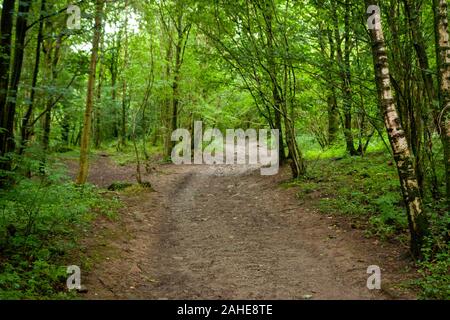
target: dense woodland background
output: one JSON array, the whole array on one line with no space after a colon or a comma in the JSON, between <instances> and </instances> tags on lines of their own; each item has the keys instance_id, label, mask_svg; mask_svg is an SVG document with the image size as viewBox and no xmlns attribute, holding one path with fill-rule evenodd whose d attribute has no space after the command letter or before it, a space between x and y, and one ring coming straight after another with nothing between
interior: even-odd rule
<instances>
[{"instance_id":1,"label":"dense woodland background","mask_svg":"<svg viewBox=\"0 0 450 320\"><path fill-rule=\"evenodd\" d=\"M63 291L65 270L57 266L62 253L70 249L77 227L91 224L92 207L109 214L118 204L104 198L95 187L86 184L90 155L103 150L115 154L117 161L137 163L138 172L148 169L154 161L169 161L173 143L169 137L175 128L193 129L194 121L203 121L205 126L220 128L275 128L281 130L280 159L291 166L294 184L303 194L320 188L333 196L320 202L321 210L361 216L367 221L367 232L384 239L395 238L408 245L422 276L415 284L426 298L449 298L450 152L450 53L447 0L394 0L376 1L282 0L197 1L191 0L117 1L3 0L1 8L0 45L0 128L1 184L0 213L0 298L68 297ZM60 165L62 158L80 157L80 168L75 183L69 181ZM80 6L81 27L74 27L74 11L67 12L69 5ZM380 5L381 24L374 8L368 12L369 5Z\"/></svg>"}]
</instances>

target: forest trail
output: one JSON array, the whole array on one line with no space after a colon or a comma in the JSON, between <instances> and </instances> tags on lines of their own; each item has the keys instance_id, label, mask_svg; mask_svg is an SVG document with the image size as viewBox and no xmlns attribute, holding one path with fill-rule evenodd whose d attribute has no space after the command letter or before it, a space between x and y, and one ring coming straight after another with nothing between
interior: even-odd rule
<instances>
[{"instance_id":1,"label":"forest trail","mask_svg":"<svg viewBox=\"0 0 450 320\"><path fill-rule=\"evenodd\" d=\"M89 299L340 299L373 299L412 298L393 286L405 277L403 270L408 263L400 258L402 252L394 246L365 238L362 233L336 221L336 217L319 214L307 204L302 204L295 198L295 190L283 188L280 183L289 179L288 170L272 177L262 176L257 168L246 166L191 166L160 165L144 179L151 182L155 191L123 192L117 193L125 205L117 222L103 219L96 224L94 234L83 242L94 262L91 269L82 276L82 284L89 290L83 297ZM116 166L106 155L91 163L90 181L102 187L119 180L133 182L134 166ZM380 265L382 272L382 290L368 290L366 286L368 276L366 272L368 265Z\"/></svg>"}]
</instances>

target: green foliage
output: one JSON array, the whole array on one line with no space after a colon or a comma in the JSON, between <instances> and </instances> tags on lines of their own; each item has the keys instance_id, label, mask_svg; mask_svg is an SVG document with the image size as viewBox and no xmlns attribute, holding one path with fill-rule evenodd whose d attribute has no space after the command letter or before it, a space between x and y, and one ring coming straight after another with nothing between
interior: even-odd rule
<instances>
[{"instance_id":1,"label":"green foliage","mask_svg":"<svg viewBox=\"0 0 450 320\"><path fill-rule=\"evenodd\" d=\"M315 191L319 192L315 202L320 211L327 213L338 213L366 219L369 223L368 233L378 235L385 238L401 233L407 226L406 215L402 206L402 201L395 169L390 163L390 156L383 153L370 153L364 157L354 157L342 156L346 152L341 149L340 157L326 158L321 159L323 154L319 153L319 159L310 160L308 179L295 182L300 187L299 198L312 197L308 196ZM330 154L337 154L336 148L332 148Z\"/></svg>"},{"instance_id":2,"label":"green foliage","mask_svg":"<svg viewBox=\"0 0 450 320\"><path fill-rule=\"evenodd\" d=\"M298 195L301 199L315 191L319 192L317 204L319 209L324 213L335 212L356 217L364 217L368 219L369 225L368 233L378 235L384 238L400 234L406 229L407 225L406 215L404 211L395 168L392 164L389 156L382 153L370 153L365 158L342 156L345 150L341 150L341 158L316 159L311 161L307 180L295 182L300 188ZM335 150L330 154L335 154Z\"/></svg>"},{"instance_id":3,"label":"green foliage","mask_svg":"<svg viewBox=\"0 0 450 320\"><path fill-rule=\"evenodd\" d=\"M424 258L419 264L419 272L423 277L415 284L422 289L421 298L432 299L441 299L450 300L450 212L441 213L433 213L430 218L430 235L428 236L426 244L422 250Z\"/></svg>"},{"instance_id":4,"label":"green foliage","mask_svg":"<svg viewBox=\"0 0 450 320\"><path fill-rule=\"evenodd\" d=\"M335 213L346 215L363 221L363 225L367 225L366 234L386 239L396 238L402 241L406 241L407 223L405 209L399 188L398 177L390 155L383 153L368 153L365 158L342 156L346 150L333 148L319 152L316 145L310 149L318 151L309 154L310 159L308 178L291 182L285 185L299 187L298 197L302 199L313 198L318 201L312 201L322 213L328 214ZM425 202L430 222L430 235L423 250L424 258L419 264L420 279L412 283L421 290L420 297L428 299L449 299L450 295L450 213L445 210L445 203L437 204L426 197ZM323 159L324 154L334 156ZM299 140L304 143L305 139Z\"/></svg>"},{"instance_id":5,"label":"green foliage","mask_svg":"<svg viewBox=\"0 0 450 320\"><path fill-rule=\"evenodd\" d=\"M450 246L449 243L443 251L436 254L434 258L427 257L426 260L419 264L420 268L419 272L423 277L415 283L421 290L421 298L428 299L435 299L450 300Z\"/></svg>"},{"instance_id":6,"label":"green foliage","mask_svg":"<svg viewBox=\"0 0 450 320\"><path fill-rule=\"evenodd\" d=\"M304 151L304 155L307 160L314 161L320 159L340 158L345 156L346 154L345 146L341 144L335 144L324 148L320 146L317 140L316 136L306 133L298 136L297 139L298 143ZM386 149L381 139L377 138L370 141L368 148L367 153L381 152L385 152ZM341 141L344 139L342 134ZM387 136L385 139L387 140Z\"/></svg>"},{"instance_id":7,"label":"green foliage","mask_svg":"<svg viewBox=\"0 0 450 320\"><path fill-rule=\"evenodd\" d=\"M398 192L384 194L373 200L373 202L377 209L379 214L368 218L375 234L385 237L395 235L407 229L407 220L404 209L401 205L402 201L401 196Z\"/></svg>"},{"instance_id":8,"label":"green foliage","mask_svg":"<svg viewBox=\"0 0 450 320\"><path fill-rule=\"evenodd\" d=\"M92 220L97 213L111 215L117 203L113 201L105 201L92 185L78 186L50 175L49 178L35 179L22 179L12 190L1 190L0 198L0 299L27 299L68 298L72 295L65 292L66 270L65 256L75 247L78 238L82 231L88 229Z\"/></svg>"},{"instance_id":9,"label":"green foliage","mask_svg":"<svg viewBox=\"0 0 450 320\"><path fill-rule=\"evenodd\" d=\"M117 150L117 145L111 144L100 152L105 152L109 154L112 160L119 166L124 166L132 164L136 162L136 157L133 144L128 142L126 145L122 147L120 151ZM151 158L155 160L162 155L162 146L158 145L159 146L148 146L147 144L146 149ZM140 140L137 145L142 162L145 158L142 151L142 143Z\"/></svg>"},{"instance_id":10,"label":"green foliage","mask_svg":"<svg viewBox=\"0 0 450 320\"><path fill-rule=\"evenodd\" d=\"M34 261L29 265L17 266L6 263L2 268L2 273L0 273L0 286L2 290L0 292L0 299L43 299L47 298L60 299L67 299L74 297L74 293L65 292L66 270L65 266L58 266L39 259Z\"/></svg>"},{"instance_id":11,"label":"green foliage","mask_svg":"<svg viewBox=\"0 0 450 320\"><path fill-rule=\"evenodd\" d=\"M407 221L396 170L389 155L384 154L387 145L378 137L384 132L374 79L372 54L365 24L367 9L362 1L213 1L109 1L105 7L104 21L95 78L95 105L92 121L92 144L99 150L104 147L115 163L120 166L134 163L137 157L130 137L135 137L141 161L170 162L170 154L161 155L171 133L174 101L178 101L175 123L178 127L191 128L194 121L201 120L205 127L254 129L274 125L276 109L283 105L295 125L301 152L310 163L308 176L292 183L300 188L299 198L315 198L318 209L329 214L337 212L367 222L367 234L385 238L398 237L406 240ZM65 180L63 171L57 170L48 153L53 151L66 152L58 157L78 161L89 70L90 45L94 28L94 1L81 1L82 25L81 30L67 30L63 12L67 4L63 1L48 1L42 13L38 1L32 1L28 21L39 21L42 14L46 17L41 37L35 22L27 30L22 72L18 90L6 87L0 89L15 94L7 99L17 102L14 134L19 146L23 119L31 106L32 133L24 154L11 156L14 169L0 174L17 183L14 188L0 192L0 289L0 298L49 297L56 295L65 272L60 265L65 253L76 239L77 230L89 227L94 207L108 214L110 204L101 199L93 186L78 187ZM429 105L428 89L423 72L437 75L432 5L414 6L414 2L387 0L380 3L394 93L402 125L425 181L425 206L430 216L432 230L422 267L424 297L448 297L448 217L439 197L444 194L444 150L433 121L440 106L436 87L433 108ZM348 119L355 146L368 146L367 156L359 158L346 156L343 127ZM177 38L189 31L181 56L176 57ZM42 148L44 133L49 133L49 149ZM14 54L10 67L18 65ZM285 121L281 119L280 128L287 128ZM36 52L39 38L44 41ZM430 66L422 67L424 60L429 61ZM48 116L50 126L42 125Z\"/></svg>"}]
</instances>

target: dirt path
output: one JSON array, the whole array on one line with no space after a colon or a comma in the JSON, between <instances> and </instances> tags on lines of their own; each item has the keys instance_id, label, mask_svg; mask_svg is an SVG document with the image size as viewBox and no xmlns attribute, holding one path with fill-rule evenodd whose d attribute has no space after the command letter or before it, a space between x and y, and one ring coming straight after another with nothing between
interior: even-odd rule
<instances>
[{"instance_id":1,"label":"dirt path","mask_svg":"<svg viewBox=\"0 0 450 320\"><path fill-rule=\"evenodd\" d=\"M156 192L142 191L134 194L126 193L118 194L125 204L118 222L103 221L98 223L95 234L86 243L88 254L96 257L96 263L82 280L89 292L84 296L89 299L267 299L379 299L406 297L392 285L405 278L404 268L409 264L400 258L402 253L395 246L364 238L360 232L340 224L335 217L319 214L298 201L295 196L295 190L282 188L279 183L289 177L287 172L271 177L261 176L258 169L236 166L177 166L168 165L159 167L146 179L151 181ZM133 167L116 167L106 156L91 167L91 181L104 187L117 179L133 181ZM379 265L382 270L382 290L368 290L366 286L368 265Z\"/></svg>"}]
</instances>

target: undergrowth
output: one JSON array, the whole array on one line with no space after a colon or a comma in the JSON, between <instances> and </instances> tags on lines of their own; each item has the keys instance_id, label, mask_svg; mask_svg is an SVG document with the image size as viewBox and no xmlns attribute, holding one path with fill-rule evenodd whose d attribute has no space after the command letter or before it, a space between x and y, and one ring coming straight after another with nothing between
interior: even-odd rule
<instances>
[{"instance_id":1,"label":"undergrowth","mask_svg":"<svg viewBox=\"0 0 450 320\"><path fill-rule=\"evenodd\" d=\"M335 149L330 151L310 153L308 157L308 170L307 177L287 183L286 187L295 186L300 191L296 194L301 201L309 200L321 213L346 215L352 219L358 227L365 230L367 236L376 236L384 240L395 239L407 246L409 241L406 211L400 189L396 168L390 155L382 151L372 152L363 157L355 157L343 156L346 151L341 149L340 155ZM410 284L420 289L420 298L433 299L450 299L450 248L449 244L450 234L450 213L445 210L442 202L433 201L426 196L423 201L430 223L430 233L427 243L423 248L424 256L423 260L418 263L420 279Z\"/></svg>"},{"instance_id":2,"label":"undergrowth","mask_svg":"<svg viewBox=\"0 0 450 320\"><path fill-rule=\"evenodd\" d=\"M12 187L5 190L0 190L0 299L71 299L75 294L67 291L66 286L67 275L66 271L67 265L71 265L70 261L66 261L71 251L77 248L77 242L83 232L89 229L93 220L98 214L112 216L118 204L116 200L108 200L102 197L97 189L90 185L78 186L68 180L62 171L50 169L48 165L44 174L36 175L30 179L16 176L16 182ZM30 160L29 163L20 163L29 169L34 169L35 162Z\"/></svg>"}]
</instances>

